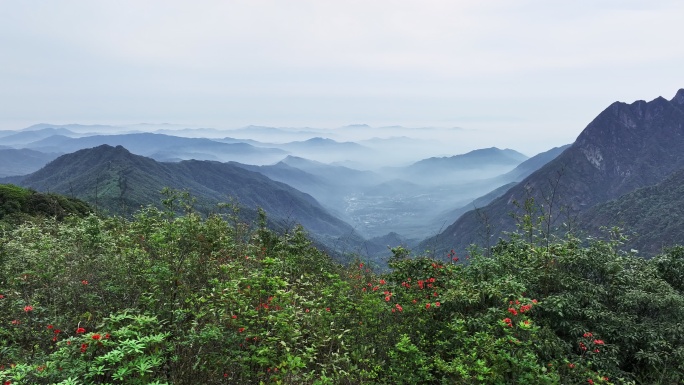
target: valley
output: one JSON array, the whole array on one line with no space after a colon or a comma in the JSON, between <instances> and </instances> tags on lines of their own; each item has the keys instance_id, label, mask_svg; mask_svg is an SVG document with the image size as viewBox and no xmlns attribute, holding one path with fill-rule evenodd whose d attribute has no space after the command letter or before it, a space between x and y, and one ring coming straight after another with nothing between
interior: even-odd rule
<instances>
[{"instance_id":1,"label":"valley","mask_svg":"<svg viewBox=\"0 0 684 385\"><path fill-rule=\"evenodd\" d=\"M664 371L641 354L659 355L672 369L681 363L682 337L676 326L684 316L681 279L684 225L684 88L674 98L613 104L596 117L574 142L529 157L511 149L483 148L464 153L364 167L363 157L378 150L320 138L282 144L224 138L220 141L152 133L93 135L55 126L0 134L3 176L0 180L0 277L0 303L2 323L11 326L0 337L10 349L0 350L0 360L19 364L0 366L1 379L31 379L32 384L84 374L99 381L139 379L130 368L131 362L148 361L141 385L164 379L171 383L263 383L264 378L291 383L313 383L330 375L334 383L444 383L463 382L504 383L656 383L679 383L683 376L681 368ZM95 369L86 365L114 355L127 358ZM447 362L462 365L457 372L443 365ZM416 361L406 352L426 352ZM74 332L54 328L63 324ZM125 350L133 342L139 350Z\"/></svg>"},{"instance_id":2,"label":"valley","mask_svg":"<svg viewBox=\"0 0 684 385\"><path fill-rule=\"evenodd\" d=\"M233 132L214 130L144 126L151 132L142 132L114 126L39 125L14 132L0 132L0 155L7 159L1 170L5 176L0 181L81 198L112 213L126 214L141 206L159 204L163 187L189 191L207 214L218 202L234 202L244 207L247 217L253 217L259 208L265 209L272 223L283 229L301 223L320 244L336 255L363 255L385 266L391 247L402 245L410 249L444 254L453 249L462 255L471 244L490 245L517 227L510 213L520 212L520 204L531 198L542 209L536 215L553 219L547 230L561 234L571 219L581 222L586 209L609 202L635 190L654 185L684 167L680 127L684 121L684 91L680 90L672 100L659 98L650 102L614 103L589 124L572 145L560 146L530 157L511 149L483 148L459 154L441 155L414 159L436 143L419 135L440 131L399 127L376 129L361 124L330 130L313 129L248 127ZM644 246L655 233L645 231L635 237L635 244L649 256L658 250ZM598 236L600 226L580 224L574 229ZM417 148L400 159L397 150L411 145L413 139ZM386 137L366 137L380 132L385 132ZM548 207L552 194L555 207L549 211ZM586 223L599 223L594 214ZM621 220L620 225L631 226L634 222ZM665 229L664 234L677 234L677 230ZM210 132L211 138L199 137Z\"/></svg>"}]
</instances>

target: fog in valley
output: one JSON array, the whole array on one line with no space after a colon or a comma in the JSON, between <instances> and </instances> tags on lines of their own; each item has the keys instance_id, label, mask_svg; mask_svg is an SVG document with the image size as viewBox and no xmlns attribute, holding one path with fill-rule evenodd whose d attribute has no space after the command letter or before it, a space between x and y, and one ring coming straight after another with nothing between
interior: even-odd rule
<instances>
[{"instance_id":1,"label":"fog in valley","mask_svg":"<svg viewBox=\"0 0 684 385\"><path fill-rule=\"evenodd\" d=\"M0 132L0 141L6 149L32 151L33 157L42 154L33 167L37 169L59 155L104 144L121 145L135 154L146 156L162 162L176 162L189 159L234 162L244 168L258 172L276 181L285 183L313 197L334 215L353 226L358 233L367 238L381 237L390 233L408 244L413 244L442 230L466 211L485 204L505 192L504 186L520 180L534 170L534 166L525 166L528 155L512 149L487 146L487 134L480 131L458 128L421 127L413 128L399 126L373 127L363 124L350 125L333 129L251 126L228 130L167 124L139 124L122 126L94 125L61 125L40 124L21 130ZM0 170L5 176L18 174L10 170ZM21 172L33 171L24 167ZM472 147L481 142L483 147Z\"/></svg>"}]
</instances>

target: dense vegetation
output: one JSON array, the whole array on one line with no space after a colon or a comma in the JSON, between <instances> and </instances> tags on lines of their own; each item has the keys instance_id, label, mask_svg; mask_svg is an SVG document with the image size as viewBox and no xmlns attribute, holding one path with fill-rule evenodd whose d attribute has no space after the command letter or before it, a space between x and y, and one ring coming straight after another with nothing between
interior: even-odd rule
<instances>
[{"instance_id":1,"label":"dense vegetation","mask_svg":"<svg viewBox=\"0 0 684 385\"><path fill-rule=\"evenodd\" d=\"M599 384L618 383L677 384L684 381L684 250L676 247L649 261L618 251L622 238L617 234L610 240L592 240L588 246L573 237L548 242L532 230L496 245L488 255L447 256L448 262L423 257L409 258L406 249L394 248L390 272L378 275L361 261L342 267L311 245L301 227L277 236L261 223L249 227L232 212L201 217L188 204L168 199L166 209L145 208L132 217L73 216L62 221L39 217L2 232L0 255L0 380L5 384L271 384ZM185 207L185 214L177 216L177 209Z\"/></svg>"},{"instance_id":2,"label":"dense vegetation","mask_svg":"<svg viewBox=\"0 0 684 385\"><path fill-rule=\"evenodd\" d=\"M57 194L45 194L17 186L0 184L0 228L14 226L28 219L38 217L52 217L61 220L70 215L84 216L93 211L91 207L84 202L77 199L67 197Z\"/></svg>"}]
</instances>

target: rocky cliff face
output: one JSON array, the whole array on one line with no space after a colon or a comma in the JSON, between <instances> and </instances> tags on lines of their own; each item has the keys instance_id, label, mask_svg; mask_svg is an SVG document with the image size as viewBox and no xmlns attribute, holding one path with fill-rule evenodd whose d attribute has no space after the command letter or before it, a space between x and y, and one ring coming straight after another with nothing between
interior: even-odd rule
<instances>
[{"instance_id":1,"label":"rocky cliff face","mask_svg":"<svg viewBox=\"0 0 684 385\"><path fill-rule=\"evenodd\" d=\"M494 241L505 231L515 230L515 221L511 219L510 213L518 211L514 202L521 202L533 197L538 204L544 204L547 212L552 203L551 213L555 225L560 225L566 216L576 215L599 203L614 199L635 189L659 183L675 171L684 168L684 89L680 89L671 101L660 97L649 102L639 101L629 104L618 102L612 104L597 116L583 131L569 149L515 186L502 196L480 210L466 214L439 235L422 243L421 247L438 251L453 248L462 251L471 243L486 244Z\"/></svg>"}]
</instances>

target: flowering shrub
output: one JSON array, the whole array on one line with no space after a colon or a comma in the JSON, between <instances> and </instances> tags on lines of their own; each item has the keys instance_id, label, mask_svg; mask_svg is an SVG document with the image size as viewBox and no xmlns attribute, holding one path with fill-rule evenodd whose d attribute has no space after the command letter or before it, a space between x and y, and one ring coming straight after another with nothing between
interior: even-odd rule
<instances>
[{"instance_id":1,"label":"flowering shrub","mask_svg":"<svg viewBox=\"0 0 684 385\"><path fill-rule=\"evenodd\" d=\"M684 295L680 279L684 274L684 252L676 248L649 262L618 252L613 243L596 241L586 246L572 237L543 247L518 239L500 243L486 256L475 254L460 261L452 254L446 263L426 257L408 258L408 250L395 248L388 273L376 274L361 260L342 267L312 245L300 227L278 235L261 226L253 229L229 216L181 215L149 208L129 219L95 217L73 218L61 223L47 219L27 222L0 238L0 383L21 384L195 384L313 384L514 383L535 384L682 383L684 373Z\"/></svg>"}]
</instances>

